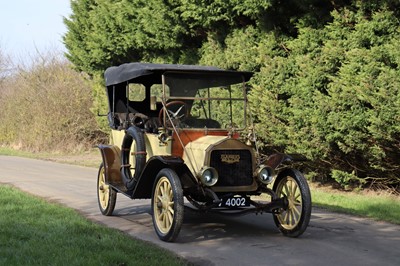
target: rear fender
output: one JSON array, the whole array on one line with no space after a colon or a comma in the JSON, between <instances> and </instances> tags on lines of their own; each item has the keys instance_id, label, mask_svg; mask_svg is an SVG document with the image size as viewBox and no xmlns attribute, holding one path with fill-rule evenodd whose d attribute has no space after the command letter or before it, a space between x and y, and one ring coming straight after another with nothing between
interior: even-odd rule
<instances>
[{"instance_id":1,"label":"rear fender","mask_svg":"<svg viewBox=\"0 0 400 266\"><path fill-rule=\"evenodd\" d=\"M169 168L175 171L179 177L182 185L183 189L187 188L192 187L198 184L196 179L193 176L188 168L180 157L172 156L155 156L150 158L147 162L143 171L139 178L137 185L134 190L132 198L151 198L152 194L153 185L155 181L157 175L160 170L164 168Z\"/></svg>"},{"instance_id":2,"label":"rear fender","mask_svg":"<svg viewBox=\"0 0 400 266\"><path fill-rule=\"evenodd\" d=\"M104 167L105 171L105 179L106 183L110 184L116 187L119 187L124 186L121 175L120 171L121 165L121 154L120 150L117 146L113 145L98 145L98 147L101 153Z\"/></svg>"}]
</instances>

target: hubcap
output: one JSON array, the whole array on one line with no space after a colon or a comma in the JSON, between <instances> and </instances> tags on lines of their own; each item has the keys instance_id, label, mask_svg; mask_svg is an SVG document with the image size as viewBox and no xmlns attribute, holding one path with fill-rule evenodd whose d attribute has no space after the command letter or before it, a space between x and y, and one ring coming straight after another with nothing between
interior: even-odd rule
<instances>
[{"instance_id":1,"label":"hubcap","mask_svg":"<svg viewBox=\"0 0 400 266\"><path fill-rule=\"evenodd\" d=\"M286 197L288 201L288 207L286 210L282 209L277 215L277 217L283 228L290 230L296 227L300 221L302 210L302 201L301 192L296 182L293 178L289 176L283 179L282 179L278 186L277 191L279 197Z\"/></svg>"},{"instance_id":2,"label":"hubcap","mask_svg":"<svg viewBox=\"0 0 400 266\"><path fill-rule=\"evenodd\" d=\"M174 204L173 193L171 185L169 181L166 177L161 177L157 184L155 191L154 200L154 214L156 223L159 230L164 234L168 233L172 226L174 215L174 210L173 208Z\"/></svg>"}]
</instances>

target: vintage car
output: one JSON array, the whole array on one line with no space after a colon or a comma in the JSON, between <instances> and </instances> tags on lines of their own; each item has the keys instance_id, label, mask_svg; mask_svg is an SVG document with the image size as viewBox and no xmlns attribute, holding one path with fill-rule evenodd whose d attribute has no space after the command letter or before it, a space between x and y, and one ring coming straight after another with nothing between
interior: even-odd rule
<instances>
[{"instance_id":1,"label":"vintage car","mask_svg":"<svg viewBox=\"0 0 400 266\"><path fill-rule=\"evenodd\" d=\"M99 169L97 187L99 208L103 215L112 215L116 202L117 192L133 199L151 199L152 217L155 231L161 240L170 242L176 239L181 229L185 208L192 208L205 214L215 212L227 214L272 213L275 224L284 235L294 237L301 235L306 229L309 223L311 212L311 198L307 182L301 172L291 167L287 162L295 160L294 156L277 153L266 156L261 154L258 147L246 94L249 89L246 83L254 73L223 70L216 67L141 63L129 63L109 68L105 71L105 82L109 108L108 119L111 130L111 145L99 145L103 161Z\"/></svg>"}]
</instances>

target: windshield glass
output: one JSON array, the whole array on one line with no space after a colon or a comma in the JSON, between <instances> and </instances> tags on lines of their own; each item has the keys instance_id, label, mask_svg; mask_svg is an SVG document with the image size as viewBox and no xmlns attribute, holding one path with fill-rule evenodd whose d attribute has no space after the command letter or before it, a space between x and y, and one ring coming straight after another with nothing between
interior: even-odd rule
<instances>
[{"instance_id":1,"label":"windshield glass","mask_svg":"<svg viewBox=\"0 0 400 266\"><path fill-rule=\"evenodd\" d=\"M175 113L182 107L178 104L174 106L168 104L175 101L181 102L187 110L187 114L180 116L179 127L196 128L223 129L232 127L239 128L244 128L246 123L245 114L246 107L243 78L241 75L201 74L185 74L167 73L165 76L165 83L169 90L169 95L164 96L167 106L171 106L171 114Z\"/></svg>"}]
</instances>

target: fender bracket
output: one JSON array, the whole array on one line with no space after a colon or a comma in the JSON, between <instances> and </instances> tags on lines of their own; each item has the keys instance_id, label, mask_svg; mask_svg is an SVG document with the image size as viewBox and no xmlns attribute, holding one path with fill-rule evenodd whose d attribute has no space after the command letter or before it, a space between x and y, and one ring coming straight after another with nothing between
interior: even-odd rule
<instances>
[{"instance_id":1,"label":"fender bracket","mask_svg":"<svg viewBox=\"0 0 400 266\"><path fill-rule=\"evenodd\" d=\"M273 169L275 169L280 165L285 162L304 161L308 160L307 159L306 157L300 154L289 154L279 153L275 153L271 155L266 159L265 164L269 166Z\"/></svg>"}]
</instances>

